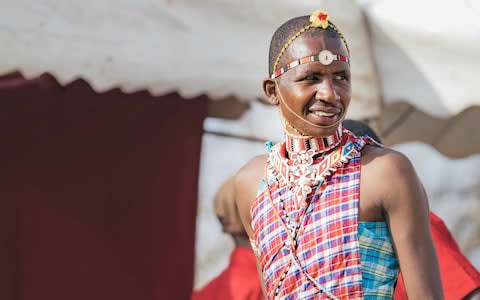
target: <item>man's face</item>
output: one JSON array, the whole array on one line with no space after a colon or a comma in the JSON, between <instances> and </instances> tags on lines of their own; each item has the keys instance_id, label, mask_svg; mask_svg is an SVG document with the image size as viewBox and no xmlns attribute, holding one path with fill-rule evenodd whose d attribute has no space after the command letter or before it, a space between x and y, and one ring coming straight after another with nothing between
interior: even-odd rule
<instances>
[{"instance_id":1,"label":"man's face","mask_svg":"<svg viewBox=\"0 0 480 300\"><path fill-rule=\"evenodd\" d=\"M277 79L278 87L283 99L294 112L310 122L317 125L327 126L337 123L345 114L351 99L350 68L348 62L334 61L329 65L324 65L319 62L311 62L292 68ZM341 54L348 57L348 53L339 37L328 37L324 34L317 34L310 37L300 37L292 43L285 53L280 65L282 66L291 61L307 56L316 55L323 50L329 50L334 54ZM286 120L298 130L304 134L312 136L327 136L332 134L337 130L338 125L327 128L319 128L309 124L289 111L283 102L279 101L280 108ZM276 97L280 97L278 91Z\"/></svg>"}]
</instances>

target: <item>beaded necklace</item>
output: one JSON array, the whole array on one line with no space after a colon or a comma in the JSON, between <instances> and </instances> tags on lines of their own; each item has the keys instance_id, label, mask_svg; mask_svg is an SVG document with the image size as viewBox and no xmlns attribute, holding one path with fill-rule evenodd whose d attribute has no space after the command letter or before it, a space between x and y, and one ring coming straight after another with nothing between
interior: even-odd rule
<instances>
[{"instance_id":1,"label":"beaded necklace","mask_svg":"<svg viewBox=\"0 0 480 300\"><path fill-rule=\"evenodd\" d=\"M337 130L333 135L326 137L319 137L303 136L293 135L289 133L285 132L285 149L288 155L288 158L292 159L294 165L299 165L307 163L310 164L312 163L314 157L327 152L338 146L342 139L342 128L341 123Z\"/></svg>"},{"instance_id":2,"label":"beaded necklace","mask_svg":"<svg viewBox=\"0 0 480 300\"><path fill-rule=\"evenodd\" d=\"M282 185L292 184L292 191L295 196L296 208L306 207L306 196L312 192L312 186L316 186L320 183L338 167L347 161L349 156L354 149L351 142L347 144L347 139L348 135L344 135L341 126L332 136L324 138L300 137L295 137L287 135L287 142L276 145L271 151L267 167ZM338 147L342 140L344 145ZM286 152L290 156L290 160L286 156ZM320 155L320 159L314 159Z\"/></svg>"}]
</instances>

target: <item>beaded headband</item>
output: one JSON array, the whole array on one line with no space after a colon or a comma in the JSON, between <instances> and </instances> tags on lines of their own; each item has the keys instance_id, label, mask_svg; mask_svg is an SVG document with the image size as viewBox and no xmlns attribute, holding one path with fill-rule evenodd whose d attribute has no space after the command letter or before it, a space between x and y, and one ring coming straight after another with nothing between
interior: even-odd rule
<instances>
[{"instance_id":1,"label":"beaded headband","mask_svg":"<svg viewBox=\"0 0 480 300\"><path fill-rule=\"evenodd\" d=\"M318 61L325 65L330 65L334 60L349 62L349 58L343 55L335 54L328 50L324 50L317 55L310 56L301 58L291 62L284 67L278 68L277 67L280 60L286 50L293 42L295 40L308 30L312 28L319 28L326 29L330 27L335 30L338 35L342 40L346 48L348 53L351 53L345 38L338 28L329 20L329 16L327 12L321 10L317 10L310 15L310 23L301 29L290 38L282 48L277 57L273 66L271 77L273 79L281 75L292 68L309 62Z\"/></svg>"},{"instance_id":2,"label":"beaded headband","mask_svg":"<svg viewBox=\"0 0 480 300\"><path fill-rule=\"evenodd\" d=\"M310 62L318 61L324 65L330 65L334 61L343 61L349 63L348 57L340 54L334 54L328 50L323 50L317 55L307 56L293 61L287 64L286 66L276 69L270 77L274 79L278 77L289 70L299 65L304 64Z\"/></svg>"}]
</instances>

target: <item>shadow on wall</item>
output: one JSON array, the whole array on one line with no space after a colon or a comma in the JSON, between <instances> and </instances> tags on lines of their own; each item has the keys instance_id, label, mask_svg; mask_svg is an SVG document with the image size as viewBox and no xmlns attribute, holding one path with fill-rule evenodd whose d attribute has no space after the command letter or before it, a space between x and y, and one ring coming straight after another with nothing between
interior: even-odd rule
<instances>
[{"instance_id":1,"label":"shadow on wall","mask_svg":"<svg viewBox=\"0 0 480 300\"><path fill-rule=\"evenodd\" d=\"M412 141L417 141L429 144L444 155L453 158L460 158L480 153L480 136L477 132L477 123L480 118L480 106L471 107L454 116L447 118L439 118L433 117L419 110L410 104L405 102L398 102L385 107L379 121L379 126L382 138L387 146Z\"/></svg>"}]
</instances>

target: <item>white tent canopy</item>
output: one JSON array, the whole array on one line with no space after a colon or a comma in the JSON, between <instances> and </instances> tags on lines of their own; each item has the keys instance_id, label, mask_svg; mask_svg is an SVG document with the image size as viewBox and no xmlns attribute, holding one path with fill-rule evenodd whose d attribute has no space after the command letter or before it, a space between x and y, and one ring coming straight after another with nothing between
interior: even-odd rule
<instances>
[{"instance_id":1,"label":"white tent canopy","mask_svg":"<svg viewBox=\"0 0 480 300\"><path fill-rule=\"evenodd\" d=\"M79 77L86 79L98 92L120 86L126 92L147 89L157 95L178 90L185 98L205 93L215 100L232 94L240 99L251 100L262 96L261 81L267 74L267 55L269 38L277 26L292 16L307 14L318 8L327 8L333 19L344 32L352 48L353 96L350 118L376 118L381 110L380 90L386 104L401 100L410 102L429 114L440 116L450 116L470 106L480 104L479 90L476 73L480 66L480 7L478 1L467 0L453 3L446 0L403 1L385 0L365 0L356 2L348 0L322 1L259 1L207 0L199 2L183 0L167 1L139 0L33 1L3 1L0 12L0 41L2 48L0 59L0 74L18 70L28 77L47 72L53 74L63 85ZM373 35L369 36L364 16L368 18ZM380 81L374 71L378 69Z\"/></svg>"},{"instance_id":2,"label":"white tent canopy","mask_svg":"<svg viewBox=\"0 0 480 300\"><path fill-rule=\"evenodd\" d=\"M296 15L308 14L319 7L324 7L330 11L333 19L346 34L353 52L352 67L355 71L353 81L355 86L352 113L357 118L371 118L379 113L380 103L366 27L359 7L348 0L332 1L237 1L227 0L221 1L207 0L199 2L182 0L170 1L136 0L108 0L64 1L44 0L34 1L19 0L3 3L0 12L0 41L2 48L0 59L0 74L18 69L29 78L44 72L51 72L63 85L79 77L85 78L98 92L120 86L125 91L147 89L157 95L178 90L185 98L204 93L215 99L233 95L240 99L251 100L262 96L261 82L267 74L268 44L272 34L280 23Z\"/></svg>"},{"instance_id":3,"label":"white tent canopy","mask_svg":"<svg viewBox=\"0 0 480 300\"><path fill-rule=\"evenodd\" d=\"M478 75L480 68L480 1L472 0L457 1L443 0L424 0L420 1L410 0L401 1L389 0L367 0L365 5L372 32L372 39L376 62L381 80L384 100L386 104L401 100L408 102L427 113L435 116L446 117L458 113L471 106L480 105L480 89Z\"/></svg>"}]
</instances>

